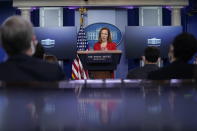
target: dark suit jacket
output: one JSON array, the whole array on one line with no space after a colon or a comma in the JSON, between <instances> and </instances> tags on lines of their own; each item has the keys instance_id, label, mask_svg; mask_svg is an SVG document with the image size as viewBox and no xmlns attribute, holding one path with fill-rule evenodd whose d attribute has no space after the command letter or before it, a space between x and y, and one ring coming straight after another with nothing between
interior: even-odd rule
<instances>
[{"instance_id":1,"label":"dark suit jacket","mask_svg":"<svg viewBox=\"0 0 197 131\"><path fill-rule=\"evenodd\" d=\"M196 66L197 65L192 64L188 64L184 62L180 61L176 61L174 62L169 65L149 74L148 79L156 80L173 79L190 79L194 78L194 74Z\"/></svg>"},{"instance_id":2,"label":"dark suit jacket","mask_svg":"<svg viewBox=\"0 0 197 131\"><path fill-rule=\"evenodd\" d=\"M138 67L132 70L130 70L127 76L128 79L147 79L147 77L149 73L158 69L160 68L156 65L154 64L147 64L143 67Z\"/></svg>"},{"instance_id":3,"label":"dark suit jacket","mask_svg":"<svg viewBox=\"0 0 197 131\"><path fill-rule=\"evenodd\" d=\"M65 75L61 68L56 64L52 64L39 59L35 58L25 55L16 55L11 57L5 62L1 63L0 64L0 80L7 81L48 81L52 81L63 80L65 77Z\"/></svg>"}]
</instances>

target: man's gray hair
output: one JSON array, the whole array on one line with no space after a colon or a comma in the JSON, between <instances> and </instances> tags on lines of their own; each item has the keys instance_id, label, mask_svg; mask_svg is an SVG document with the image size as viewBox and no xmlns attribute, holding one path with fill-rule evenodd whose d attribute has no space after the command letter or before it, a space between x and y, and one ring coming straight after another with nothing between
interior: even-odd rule
<instances>
[{"instance_id":1,"label":"man's gray hair","mask_svg":"<svg viewBox=\"0 0 197 131\"><path fill-rule=\"evenodd\" d=\"M33 27L30 21L27 20L20 16L12 16L8 18L3 22L1 29L1 34L2 44L4 48L9 55L13 55L22 53L31 47L31 43L33 35L34 35L33 28Z\"/></svg>"}]
</instances>

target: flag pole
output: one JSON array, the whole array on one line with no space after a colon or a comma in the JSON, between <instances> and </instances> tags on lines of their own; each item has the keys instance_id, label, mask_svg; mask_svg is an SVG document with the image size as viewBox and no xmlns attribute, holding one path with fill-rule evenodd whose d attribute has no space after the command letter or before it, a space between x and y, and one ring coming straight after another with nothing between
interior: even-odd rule
<instances>
[{"instance_id":1,"label":"flag pole","mask_svg":"<svg viewBox=\"0 0 197 131\"><path fill-rule=\"evenodd\" d=\"M82 7L80 9L79 7L80 19L80 27L77 37L77 51L81 50L83 51L87 50L88 42L87 43L87 38L85 34L84 27L84 16L87 11L87 9ZM72 73L71 75L72 79L76 80L83 79L88 79L89 77L88 71L86 70L84 70L82 63L77 53L75 60L74 58L74 60L72 64Z\"/></svg>"},{"instance_id":2,"label":"flag pole","mask_svg":"<svg viewBox=\"0 0 197 131\"><path fill-rule=\"evenodd\" d=\"M84 15L86 14L87 10L86 8L81 7L80 9L79 7L80 17L80 26L84 26Z\"/></svg>"}]
</instances>

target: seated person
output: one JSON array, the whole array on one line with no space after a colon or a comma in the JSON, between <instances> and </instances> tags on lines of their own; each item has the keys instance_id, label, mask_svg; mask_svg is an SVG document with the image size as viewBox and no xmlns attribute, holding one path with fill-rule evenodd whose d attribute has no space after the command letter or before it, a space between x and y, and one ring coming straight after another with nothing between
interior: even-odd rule
<instances>
[{"instance_id":1,"label":"seated person","mask_svg":"<svg viewBox=\"0 0 197 131\"><path fill-rule=\"evenodd\" d=\"M112 42L111 34L109 29L104 27L105 28L103 28L99 31L99 35L98 42L94 44L94 50L116 50L116 44Z\"/></svg>"},{"instance_id":2,"label":"seated person","mask_svg":"<svg viewBox=\"0 0 197 131\"><path fill-rule=\"evenodd\" d=\"M142 56L142 60L144 61L145 65L144 67L138 67L134 69L130 70L127 76L127 79L147 79L148 74L152 71L154 71L160 68L158 67L157 63L160 58L159 59L160 55L160 52L158 48L157 47L149 46L151 47L147 47L144 51L144 56Z\"/></svg>"},{"instance_id":3,"label":"seated person","mask_svg":"<svg viewBox=\"0 0 197 131\"><path fill-rule=\"evenodd\" d=\"M38 42L36 46L36 50L33 56L33 57L43 59L44 58L45 50L41 43Z\"/></svg>"},{"instance_id":4,"label":"seated person","mask_svg":"<svg viewBox=\"0 0 197 131\"><path fill-rule=\"evenodd\" d=\"M7 61L0 63L0 80L7 81L53 81L62 80L65 78L65 74L59 66L55 64L51 64L40 59L33 58L32 56L35 52L36 41L32 25L28 20L26 20L20 16L12 16L5 20L5 21L2 25L1 29L1 33L2 45L9 57Z\"/></svg>"},{"instance_id":5,"label":"seated person","mask_svg":"<svg viewBox=\"0 0 197 131\"><path fill-rule=\"evenodd\" d=\"M45 55L44 56L44 60L48 61L46 62L54 63L58 63L58 61L57 57L53 55L47 55L49 54Z\"/></svg>"},{"instance_id":6,"label":"seated person","mask_svg":"<svg viewBox=\"0 0 197 131\"><path fill-rule=\"evenodd\" d=\"M148 77L150 79L155 80L174 79L190 79L194 78L194 70L196 65L192 64L188 64L188 62L193 56L196 53L197 49L197 41L195 37L191 34L187 33L183 33L177 36L176 37L173 42L172 45L170 45L169 53L168 54L171 64L162 68L154 72L151 72Z\"/></svg>"}]
</instances>

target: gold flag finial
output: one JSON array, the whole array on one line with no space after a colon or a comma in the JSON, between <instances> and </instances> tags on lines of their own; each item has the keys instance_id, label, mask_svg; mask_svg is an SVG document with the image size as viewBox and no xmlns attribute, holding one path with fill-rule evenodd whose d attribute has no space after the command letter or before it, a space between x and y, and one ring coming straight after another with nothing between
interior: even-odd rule
<instances>
[{"instance_id":1,"label":"gold flag finial","mask_svg":"<svg viewBox=\"0 0 197 131\"><path fill-rule=\"evenodd\" d=\"M80 25L83 25L84 23L84 16L87 11L87 9L82 7L80 9L79 7L80 17Z\"/></svg>"}]
</instances>

